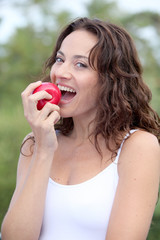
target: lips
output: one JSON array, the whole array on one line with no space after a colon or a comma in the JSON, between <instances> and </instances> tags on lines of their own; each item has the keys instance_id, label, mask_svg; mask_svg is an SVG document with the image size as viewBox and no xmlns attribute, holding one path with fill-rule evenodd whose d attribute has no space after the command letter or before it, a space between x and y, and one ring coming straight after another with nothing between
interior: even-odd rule
<instances>
[{"instance_id":1,"label":"lips","mask_svg":"<svg viewBox=\"0 0 160 240\"><path fill-rule=\"evenodd\" d=\"M61 92L61 102L68 102L72 100L75 96L76 95L76 91L72 88L67 86L59 85L60 84L57 85Z\"/></svg>"}]
</instances>

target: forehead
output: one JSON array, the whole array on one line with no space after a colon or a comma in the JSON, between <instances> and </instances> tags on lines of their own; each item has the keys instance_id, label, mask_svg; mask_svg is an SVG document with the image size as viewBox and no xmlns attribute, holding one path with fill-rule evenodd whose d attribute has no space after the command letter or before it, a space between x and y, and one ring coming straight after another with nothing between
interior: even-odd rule
<instances>
[{"instance_id":1,"label":"forehead","mask_svg":"<svg viewBox=\"0 0 160 240\"><path fill-rule=\"evenodd\" d=\"M63 41L61 45L60 50L65 53L66 52L68 52L78 54L83 54L88 55L90 51L95 45L97 42L97 37L93 34L85 30L76 30L68 35Z\"/></svg>"}]
</instances>

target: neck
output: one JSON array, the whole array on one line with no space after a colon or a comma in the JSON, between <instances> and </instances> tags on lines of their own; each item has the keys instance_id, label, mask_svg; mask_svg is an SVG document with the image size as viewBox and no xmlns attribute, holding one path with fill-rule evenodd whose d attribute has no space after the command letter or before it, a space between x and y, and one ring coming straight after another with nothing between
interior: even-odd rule
<instances>
[{"instance_id":1,"label":"neck","mask_svg":"<svg viewBox=\"0 0 160 240\"><path fill-rule=\"evenodd\" d=\"M92 120L93 118L88 119L77 117L78 118L73 118L74 126L71 136L76 140L79 141L84 141L89 139L89 137L91 134L94 128L94 122L92 122Z\"/></svg>"}]
</instances>

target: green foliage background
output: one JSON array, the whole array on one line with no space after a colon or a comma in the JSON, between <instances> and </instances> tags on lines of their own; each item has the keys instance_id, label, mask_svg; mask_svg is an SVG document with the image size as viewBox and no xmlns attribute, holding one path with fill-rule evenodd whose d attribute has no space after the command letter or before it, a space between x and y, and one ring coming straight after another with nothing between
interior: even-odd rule
<instances>
[{"instance_id":1,"label":"green foliage background","mask_svg":"<svg viewBox=\"0 0 160 240\"><path fill-rule=\"evenodd\" d=\"M0 225L6 212L15 187L16 179L16 171L20 148L21 143L26 134L31 131L29 126L23 115L23 110L21 102L21 93L29 83L39 79L41 74L44 62L50 55L53 48L58 33L64 25L75 18L72 12L64 11L57 12L55 0L41 0L19 1L14 0L12 4L14 8L19 9L20 12L25 15L26 23L24 27L18 28L9 40L4 44L0 46ZM125 27L130 33L134 39L144 68L144 78L151 89L153 94L153 99L151 104L156 111L160 114L160 29L160 14L153 12L142 12L131 14L118 9L116 2L105 0L93 0L84 6L86 10L86 16L100 18L113 22ZM148 240L156 240L160 239L160 203L158 202L154 215L153 220L149 234ZM37 26L33 16L31 17L29 13L33 7L37 9L41 18L41 23ZM146 29L150 29L151 33L151 40L146 38L144 34Z\"/></svg>"}]
</instances>

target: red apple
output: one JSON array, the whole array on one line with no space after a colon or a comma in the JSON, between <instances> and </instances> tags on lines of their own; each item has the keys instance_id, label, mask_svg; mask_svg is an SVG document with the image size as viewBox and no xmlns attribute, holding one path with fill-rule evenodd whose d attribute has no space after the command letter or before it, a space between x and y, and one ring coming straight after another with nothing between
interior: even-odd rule
<instances>
[{"instance_id":1,"label":"red apple","mask_svg":"<svg viewBox=\"0 0 160 240\"><path fill-rule=\"evenodd\" d=\"M33 94L40 91L45 90L47 92L51 95L52 95L52 99L42 99L38 101L37 105L37 109L40 110L42 109L47 102L51 102L50 103L58 105L59 102L61 97L61 93L59 89L55 84L48 82L43 82L42 84L33 91Z\"/></svg>"}]
</instances>

